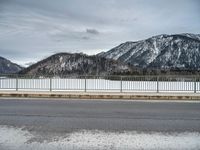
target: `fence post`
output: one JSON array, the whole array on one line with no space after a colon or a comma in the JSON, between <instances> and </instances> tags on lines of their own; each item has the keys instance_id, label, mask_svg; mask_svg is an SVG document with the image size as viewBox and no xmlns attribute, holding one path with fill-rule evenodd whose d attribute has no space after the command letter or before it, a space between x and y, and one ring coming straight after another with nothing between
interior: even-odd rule
<instances>
[{"instance_id":1,"label":"fence post","mask_svg":"<svg viewBox=\"0 0 200 150\"><path fill-rule=\"evenodd\" d=\"M196 93L196 76L194 79L194 93Z\"/></svg>"},{"instance_id":2,"label":"fence post","mask_svg":"<svg viewBox=\"0 0 200 150\"><path fill-rule=\"evenodd\" d=\"M16 77L16 91L18 91L18 74Z\"/></svg>"},{"instance_id":3,"label":"fence post","mask_svg":"<svg viewBox=\"0 0 200 150\"><path fill-rule=\"evenodd\" d=\"M84 91L87 92L87 80L85 75L85 87Z\"/></svg>"},{"instance_id":4,"label":"fence post","mask_svg":"<svg viewBox=\"0 0 200 150\"><path fill-rule=\"evenodd\" d=\"M122 81L123 83L122 79L122 75L120 78L120 90L121 94L123 89L122 88Z\"/></svg>"},{"instance_id":5,"label":"fence post","mask_svg":"<svg viewBox=\"0 0 200 150\"><path fill-rule=\"evenodd\" d=\"M159 76L157 76L157 93L159 93Z\"/></svg>"},{"instance_id":6,"label":"fence post","mask_svg":"<svg viewBox=\"0 0 200 150\"><path fill-rule=\"evenodd\" d=\"M52 92L52 78L50 76L49 80L50 78L50 92Z\"/></svg>"}]
</instances>

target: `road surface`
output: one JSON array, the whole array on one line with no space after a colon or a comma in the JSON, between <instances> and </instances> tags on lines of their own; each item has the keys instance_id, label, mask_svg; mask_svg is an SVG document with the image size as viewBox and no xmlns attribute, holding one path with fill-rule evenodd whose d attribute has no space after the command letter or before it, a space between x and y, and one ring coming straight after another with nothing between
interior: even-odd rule
<instances>
[{"instance_id":1,"label":"road surface","mask_svg":"<svg viewBox=\"0 0 200 150\"><path fill-rule=\"evenodd\" d=\"M46 140L51 140L56 137L66 137L66 134L78 133L82 130L82 133L90 132L88 136L94 132L94 134L103 134L110 133L108 134L117 133L121 136L126 133L132 134L133 132L149 134L153 133L166 135L191 133L195 135L194 139L200 138L199 134L200 132L200 102L190 102L144 101L130 101L108 100L62 100L24 99L4 99L0 98L0 126L2 130L0 132L2 134L7 132L12 134L17 131L13 129L20 129L20 132L26 131L29 134L34 135L34 138L29 138L36 142L43 142ZM4 143L2 147L5 149L5 140L3 141L0 140L0 147L2 142ZM198 141L195 146L200 146ZM113 148L107 147L109 149Z\"/></svg>"}]
</instances>

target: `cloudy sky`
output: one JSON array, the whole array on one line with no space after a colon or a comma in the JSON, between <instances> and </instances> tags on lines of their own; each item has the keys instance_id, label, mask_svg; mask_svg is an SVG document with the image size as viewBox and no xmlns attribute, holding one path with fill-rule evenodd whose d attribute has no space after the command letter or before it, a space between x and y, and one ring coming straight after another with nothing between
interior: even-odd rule
<instances>
[{"instance_id":1,"label":"cloudy sky","mask_svg":"<svg viewBox=\"0 0 200 150\"><path fill-rule=\"evenodd\" d=\"M143 39L160 34L191 33L200 33L200 0L0 0L0 55L20 64L24 64L37 61L50 55L59 52L83 52L89 54L95 54L99 52L108 50L126 41L134 41Z\"/></svg>"}]
</instances>

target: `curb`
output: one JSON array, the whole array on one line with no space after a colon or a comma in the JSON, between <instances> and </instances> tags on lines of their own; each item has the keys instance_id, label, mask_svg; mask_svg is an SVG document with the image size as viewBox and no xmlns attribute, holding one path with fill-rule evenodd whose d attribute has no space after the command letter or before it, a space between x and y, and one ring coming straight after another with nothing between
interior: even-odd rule
<instances>
[{"instance_id":1,"label":"curb","mask_svg":"<svg viewBox=\"0 0 200 150\"><path fill-rule=\"evenodd\" d=\"M190 96L184 95L164 95L166 94L161 95L151 94L152 95L144 94L133 94L135 95L129 94L121 94L123 95L117 94L118 95L114 94L110 93L111 94L91 94L93 93L87 94L82 94L76 93L78 94L73 94L61 93L63 94L57 93L0 93L0 97L8 97L33 98L58 98L77 99L109 99L134 100L200 100L200 95L194 95Z\"/></svg>"}]
</instances>

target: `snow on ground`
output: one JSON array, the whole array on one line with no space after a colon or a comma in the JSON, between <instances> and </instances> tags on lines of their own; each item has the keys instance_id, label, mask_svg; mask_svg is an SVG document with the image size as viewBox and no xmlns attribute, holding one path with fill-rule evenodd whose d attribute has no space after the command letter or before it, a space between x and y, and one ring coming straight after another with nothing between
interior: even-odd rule
<instances>
[{"instance_id":1,"label":"snow on ground","mask_svg":"<svg viewBox=\"0 0 200 150\"><path fill-rule=\"evenodd\" d=\"M109 149L123 150L142 149L160 149L158 150L167 149L171 149L175 150L177 149L184 150L188 149L193 150L200 149L200 133L191 132L177 133L163 133L153 132L147 133L141 132L139 133L135 131L123 132L115 132L93 131L88 131L84 130L71 133L66 133L66 136L62 138L49 141L39 142L32 140L34 137L34 135L27 131L21 128L16 128L4 126L0 126L0 150L25 150L29 149L31 150L35 149L40 150L66 150L64 149L73 150L80 149L84 150Z\"/></svg>"}]
</instances>

